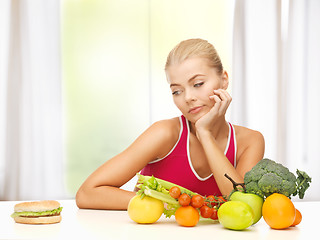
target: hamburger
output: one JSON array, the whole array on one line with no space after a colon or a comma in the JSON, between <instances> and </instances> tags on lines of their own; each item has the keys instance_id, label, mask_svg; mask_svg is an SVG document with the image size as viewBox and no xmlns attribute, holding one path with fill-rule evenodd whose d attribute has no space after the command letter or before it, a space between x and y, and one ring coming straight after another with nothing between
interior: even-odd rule
<instances>
[{"instance_id":1,"label":"hamburger","mask_svg":"<svg viewBox=\"0 0 320 240\"><path fill-rule=\"evenodd\" d=\"M52 200L47 200L43 201L24 202L14 205L14 212L11 216L17 223L32 224L46 224L59 223L61 220L61 215L62 207L60 207L60 203L56 201Z\"/></svg>"}]
</instances>

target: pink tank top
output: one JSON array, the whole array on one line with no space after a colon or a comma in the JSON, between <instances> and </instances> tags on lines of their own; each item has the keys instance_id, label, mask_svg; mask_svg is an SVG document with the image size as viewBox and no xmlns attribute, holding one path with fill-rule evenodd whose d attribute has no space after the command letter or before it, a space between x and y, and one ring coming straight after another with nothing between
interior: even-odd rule
<instances>
[{"instance_id":1,"label":"pink tank top","mask_svg":"<svg viewBox=\"0 0 320 240\"><path fill-rule=\"evenodd\" d=\"M176 184L184 187L203 196L216 195L222 195L213 176L213 174L211 174L205 178L201 178L194 169L190 158L189 147L189 126L188 122L183 115L180 118L181 129L180 130L179 138L172 150L163 158L152 161L142 169L141 174L156 177ZM224 153L233 166L236 167L236 140L233 126L229 122L229 132L227 145Z\"/></svg>"}]
</instances>

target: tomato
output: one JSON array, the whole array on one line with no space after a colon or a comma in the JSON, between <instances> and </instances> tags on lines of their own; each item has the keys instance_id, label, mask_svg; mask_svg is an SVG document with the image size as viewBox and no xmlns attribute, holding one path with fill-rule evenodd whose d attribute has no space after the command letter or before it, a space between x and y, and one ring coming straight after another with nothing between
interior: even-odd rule
<instances>
[{"instance_id":1,"label":"tomato","mask_svg":"<svg viewBox=\"0 0 320 240\"><path fill-rule=\"evenodd\" d=\"M179 187L175 186L174 186L170 188L169 193L171 197L176 199L179 198L179 197L181 193L181 191Z\"/></svg>"},{"instance_id":2,"label":"tomato","mask_svg":"<svg viewBox=\"0 0 320 240\"><path fill-rule=\"evenodd\" d=\"M206 205L202 206L200 209L200 213L203 218L210 218L212 215L214 210L208 206Z\"/></svg>"},{"instance_id":3,"label":"tomato","mask_svg":"<svg viewBox=\"0 0 320 240\"><path fill-rule=\"evenodd\" d=\"M217 208L216 210L216 208L212 208L212 215L209 217L214 220L218 220Z\"/></svg>"},{"instance_id":4,"label":"tomato","mask_svg":"<svg viewBox=\"0 0 320 240\"><path fill-rule=\"evenodd\" d=\"M197 194L197 195L192 196L191 201L191 206L193 206L195 208L201 208L204 204L204 198L200 195Z\"/></svg>"},{"instance_id":5,"label":"tomato","mask_svg":"<svg viewBox=\"0 0 320 240\"><path fill-rule=\"evenodd\" d=\"M227 199L222 196L219 196L217 197L219 202L220 202L220 205L228 201L227 200Z\"/></svg>"},{"instance_id":6,"label":"tomato","mask_svg":"<svg viewBox=\"0 0 320 240\"><path fill-rule=\"evenodd\" d=\"M215 201L215 197L212 195L208 195L210 196L206 197L205 202L204 204L208 206L212 206L213 208L214 204L213 202Z\"/></svg>"},{"instance_id":7,"label":"tomato","mask_svg":"<svg viewBox=\"0 0 320 240\"><path fill-rule=\"evenodd\" d=\"M175 217L176 220L178 224L182 226L191 227L195 226L198 222L200 218L199 212L193 207L191 206L182 206L176 210Z\"/></svg>"},{"instance_id":8,"label":"tomato","mask_svg":"<svg viewBox=\"0 0 320 240\"><path fill-rule=\"evenodd\" d=\"M163 202L157 199L147 196L146 196L141 199L141 196L137 195L130 200L130 201L128 205L128 214L131 219L136 222L145 224L146 223L153 223L157 221L161 216L164 210L164 206Z\"/></svg>"},{"instance_id":9,"label":"tomato","mask_svg":"<svg viewBox=\"0 0 320 240\"><path fill-rule=\"evenodd\" d=\"M228 201L222 196L219 196L209 195L207 198L206 196L205 203L207 206L210 206L212 207L217 206L218 208L224 203Z\"/></svg>"},{"instance_id":10,"label":"tomato","mask_svg":"<svg viewBox=\"0 0 320 240\"><path fill-rule=\"evenodd\" d=\"M184 193L180 195L178 199L180 205L183 206L188 206L190 204L191 200L190 196L186 193Z\"/></svg>"}]
</instances>

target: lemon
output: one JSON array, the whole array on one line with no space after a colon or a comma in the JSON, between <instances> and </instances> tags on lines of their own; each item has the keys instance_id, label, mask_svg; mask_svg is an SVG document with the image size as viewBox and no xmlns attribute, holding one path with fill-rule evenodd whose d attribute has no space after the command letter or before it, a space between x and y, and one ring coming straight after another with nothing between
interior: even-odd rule
<instances>
[{"instance_id":1,"label":"lemon","mask_svg":"<svg viewBox=\"0 0 320 240\"><path fill-rule=\"evenodd\" d=\"M128 214L130 218L134 221L138 223L144 224L153 223L157 221L161 216L164 210L164 206L163 202L157 199L148 196L144 196L142 199L139 195L135 195L130 201L128 205Z\"/></svg>"},{"instance_id":2,"label":"lemon","mask_svg":"<svg viewBox=\"0 0 320 240\"><path fill-rule=\"evenodd\" d=\"M242 230L247 228L253 224L254 216L253 210L252 209L247 203L239 201L234 201L232 200L222 204L218 210L218 218L220 223L226 228L234 230Z\"/></svg>"}]
</instances>

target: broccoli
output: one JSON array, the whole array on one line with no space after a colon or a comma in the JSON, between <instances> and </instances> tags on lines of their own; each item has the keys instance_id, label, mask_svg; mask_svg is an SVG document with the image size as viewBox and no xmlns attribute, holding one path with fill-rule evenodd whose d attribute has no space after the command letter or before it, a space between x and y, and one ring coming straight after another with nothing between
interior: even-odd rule
<instances>
[{"instance_id":1,"label":"broccoli","mask_svg":"<svg viewBox=\"0 0 320 240\"><path fill-rule=\"evenodd\" d=\"M244 181L246 188L246 192L253 193L262 197L267 197L274 193L280 193L290 198L298 194L301 200L304 196L305 192L310 185L311 179L308 174L302 171L297 170L297 177L281 164L269 159L265 158L258 162L250 171L245 174Z\"/></svg>"}]
</instances>

